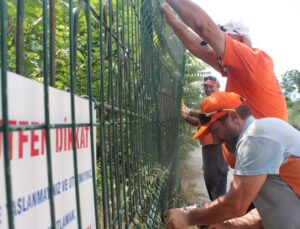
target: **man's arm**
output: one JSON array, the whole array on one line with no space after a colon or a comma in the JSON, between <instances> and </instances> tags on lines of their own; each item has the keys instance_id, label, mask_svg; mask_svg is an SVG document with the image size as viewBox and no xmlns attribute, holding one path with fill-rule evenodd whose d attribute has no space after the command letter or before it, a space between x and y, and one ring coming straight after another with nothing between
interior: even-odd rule
<instances>
[{"instance_id":1,"label":"man's arm","mask_svg":"<svg viewBox=\"0 0 300 229\"><path fill-rule=\"evenodd\" d=\"M186 115L184 118L185 121L194 126L197 127L199 126L200 122L198 118L194 117L191 115Z\"/></svg>"},{"instance_id":2,"label":"man's arm","mask_svg":"<svg viewBox=\"0 0 300 229\"><path fill-rule=\"evenodd\" d=\"M198 119L199 121L199 111L191 109L189 112L189 115L193 117Z\"/></svg>"},{"instance_id":3,"label":"man's arm","mask_svg":"<svg viewBox=\"0 0 300 229\"><path fill-rule=\"evenodd\" d=\"M211 66L218 71L220 70L217 61L217 59L212 49L209 45L201 46L200 43L204 40L201 37L191 30L183 23L175 17L174 12L168 4L162 4L161 7L161 11L164 13L166 21L173 30L177 36L182 42L187 49L195 56Z\"/></svg>"},{"instance_id":4,"label":"man's arm","mask_svg":"<svg viewBox=\"0 0 300 229\"><path fill-rule=\"evenodd\" d=\"M188 212L182 212L178 209L174 209L170 210L167 214L167 220L171 219L169 223L170 224L168 228L173 229L179 228L175 225L199 225L203 224L208 225L214 224L221 223L226 220L241 216L245 214L247 209L254 199L264 183L267 175L247 176L239 176L235 175L231 184L230 189L224 196L220 197L211 203L204 207L194 209Z\"/></svg>"},{"instance_id":5,"label":"man's arm","mask_svg":"<svg viewBox=\"0 0 300 229\"><path fill-rule=\"evenodd\" d=\"M199 118L199 112L190 108L188 108L185 104L183 100L181 100L180 109L180 113L183 119L190 124L197 127L199 126L200 122L198 116Z\"/></svg>"},{"instance_id":6,"label":"man's arm","mask_svg":"<svg viewBox=\"0 0 300 229\"><path fill-rule=\"evenodd\" d=\"M254 209L253 209L245 215L244 216L232 219L231 219L220 224L211 225L207 228L210 229L262 229L264 228L262 224L260 216L256 208Z\"/></svg>"},{"instance_id":7,"label":"man's arm","mask_svg":"<svg viewBox=\"0 0 300 229\"><path fill-rule=\"evenodd\" d=\"M225 35L218 27L212 19L206 13L200 6L190 0L166 0L178 14L186 25L191 28L213 48L214 52L217 57L223 57L224 52L225 48Z\"/></svg>"}]
</instances>

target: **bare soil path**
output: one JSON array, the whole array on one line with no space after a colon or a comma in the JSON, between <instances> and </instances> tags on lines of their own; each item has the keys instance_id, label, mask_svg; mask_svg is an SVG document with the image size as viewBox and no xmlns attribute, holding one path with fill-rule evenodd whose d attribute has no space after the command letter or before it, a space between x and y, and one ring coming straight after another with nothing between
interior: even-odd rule
<instances>
[{"instance_id":1,"label":"bare soil path","mask_svg":"<svg viewBox=\"0 0 300 229\"><path fill-rule=\"evenodd\" d=\"M180 171L181 196L184 205L187 206L195 204L199 204L210 201L207 193L203 176L202 165L202 155L201 148L198 148L193 151L188 153L184 160L181 162Z\"/></svg>"},{"instance_id":2,"label":"bare soil path","mask_svg":"<svg viewBox=\"0 0 300 229\"><path fill-rule=\"evenodd\" d=\"M187 206L197 204L201 204L210 201L207 193L203 176L202 163L202 157L201 146L193 151L188 153L185 159L181 163L180 169L181 191L181 197L184 205ZM227 186L229 187L232 176L232 171L229 171Z\"/></svg>"}]
</instances>

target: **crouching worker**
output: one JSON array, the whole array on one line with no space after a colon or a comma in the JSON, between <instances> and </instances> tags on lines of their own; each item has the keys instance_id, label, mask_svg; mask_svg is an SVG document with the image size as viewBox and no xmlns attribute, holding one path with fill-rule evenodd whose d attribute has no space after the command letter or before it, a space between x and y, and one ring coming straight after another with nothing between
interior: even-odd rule
<instances>
[{"instance_id":1,"label":"crouching worker","mask_svg":"<svg viewBox=\"0 0 300 229\"><path fill-rule=\"evenodd\" d=\"M194 137L199 137L210 131L215 142L227 144L236 155L236 162L234 170L234 176L229 191L224 195L203 207L190 210L171 209L166 214L166 227L183 229L190 225L212 225L208 228L269 228L273 229L292 228L300 228L300 132L284 121L276 118L269 118L255 119L252 115L246 101L236 93L222 92L216 92L202 101L201 106L202 112L199 116L201 127ZM246 214L246 209L253 201L256 208Z\"/></svg>"}]
</instances>

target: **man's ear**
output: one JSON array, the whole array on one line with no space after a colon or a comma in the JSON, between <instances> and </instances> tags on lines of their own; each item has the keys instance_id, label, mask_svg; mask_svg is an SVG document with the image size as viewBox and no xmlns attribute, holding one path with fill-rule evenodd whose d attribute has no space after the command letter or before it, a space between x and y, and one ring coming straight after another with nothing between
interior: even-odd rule
<instances>
[{"instance_id":1,"label":"man's ear","mask_svg":"<svg viewBox=\"0 0 300 229\"><path fill-rule=\"evenodd\" d=\"M231 120L235 123L237 123L239 119L239 116L237 112L236 111L232 111L228 113L229 116Z\"/></svg>"}]
</instances>

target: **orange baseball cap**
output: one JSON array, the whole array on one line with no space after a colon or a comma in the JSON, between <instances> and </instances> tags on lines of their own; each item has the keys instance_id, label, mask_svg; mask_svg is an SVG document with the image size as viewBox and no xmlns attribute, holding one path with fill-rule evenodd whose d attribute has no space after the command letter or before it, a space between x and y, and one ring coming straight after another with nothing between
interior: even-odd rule
<instances>
[{"instance_id":1,"label":"orange baseball cap","mask_svg":"<svg viewBox=\"0 0 300 229\"><path fill-rule=\"evenodd\" d=\"M208 133L208 127L214 123L217 120L223 116L229 111L235 111L235 109L244 104L245 100L245 99L236 93L232 92L215 92L210 96L204 99L201 103L200 108L201 112L199 115L201 126L196 133L193 138L194 139L199 138Z\"/></svg>"}]
</instances>

